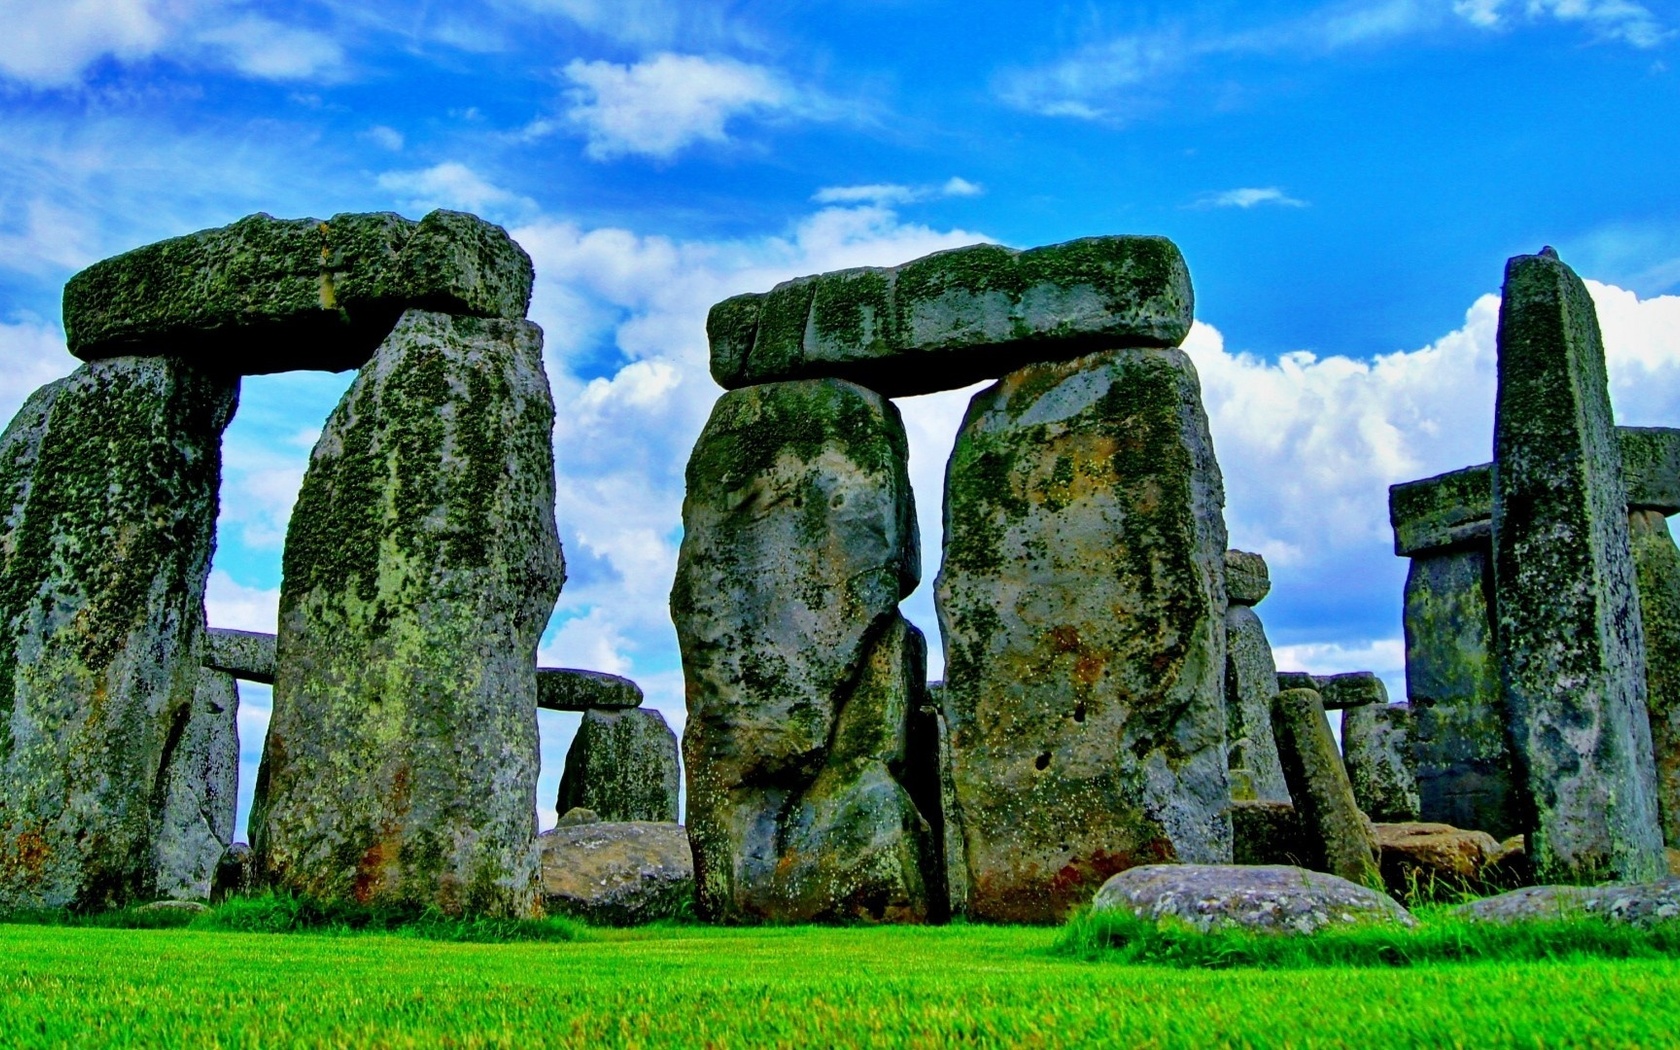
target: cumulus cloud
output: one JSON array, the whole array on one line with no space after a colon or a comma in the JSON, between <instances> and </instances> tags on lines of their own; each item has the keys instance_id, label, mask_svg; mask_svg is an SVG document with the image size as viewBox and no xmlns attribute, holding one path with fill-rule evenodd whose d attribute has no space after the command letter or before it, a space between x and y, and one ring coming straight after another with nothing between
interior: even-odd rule
<instances>
[{"instance_id":1,"label":"cumulus cloud","mask_svg":"<svg viewBox=\"0 0 1680 1050\"><path fill-rule=\"evenodd\" d=\"M698 142L728 142L727 126L733 118L793 109L800 103L797 92L770 68L729 59L666 52L627 66L605 61L573 60L562 72L574 86L568 93L567 121L587 136L586 155L598 161L631 155L665 159Z\"/></svg>"},{"instance_id":2,"label":"cumulus cloud","mask_svg":"<svg viewBox=\"0 0 1680 1050\"><path fill-rule=\"evenodd\" d=\"M10 420L30 394L45 384L70 373L78 363L66 350L64 336L58 326L31 315L23 314L0 324L0 360L6 361L6 367L0 371L0 419Z\"/></svg>"},{"instance_id":3,"label":"cumulus cloud","mask_svg":"<svg viewBox=\"0 0 1680 1050\"><path fill-rule=\"evenodd\" d=\"M250 587L237 582L223 570L213 570L208 580L205 597L205 606L209 625L216 628L275 633L278 622L279 589Z\"/></svg>"},{"instance_id":4,"label":"cumulus cloud","mask_svg":"<svg viewBox=\"0 0 1680 1050\"><path fill-rule=\"evenodd\" d=\"M1289 196L1279 187L1244 187L1205 195L1197 201L1196 207L1207 208L1235 207L1246 210L1259 205L1268 205L1299 208L1306 206L1306 202Z\"/></svg>"}]
</instances>

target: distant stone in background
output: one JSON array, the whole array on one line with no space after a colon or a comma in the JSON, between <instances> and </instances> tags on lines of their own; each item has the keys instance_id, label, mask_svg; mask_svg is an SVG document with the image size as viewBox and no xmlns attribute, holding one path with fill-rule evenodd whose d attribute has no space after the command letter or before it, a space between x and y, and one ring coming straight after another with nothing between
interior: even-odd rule
<instances>
[{"instance_id":1,"label":"distant stone in background","mask_svg":"<svg viewBox=\"0 0 1680 1050\"><path fill-rule=\"evenodd\" d=\"M1419 820L1420 800L1414 771L1410 733L1412 709L1404 704L1371 704L1344 710L1342 728L1342 749L1344 764L1358 805L1372 820L1380 822L1405 822Z\"/></svg>"},{"instance_id":2,"label":"distant stone in background","mask_svg":"<svg viewBox=\"0 0 1680 1050\"><path fill-rule=\"evenodd\" d=\"M724 388L811 377L841 377L894 397L959 388L1034 363L1062 360L1116 347L1178 346L1191 328L1193 295L1187 267L1176 245L1161 236L1091 237L1021 252L988 243L939 252L896 267L846 270L784 282L767 293L736 296L714 306L708 319L712 376Z\"/></svg>"},{"instance_id":3,"label":"distant stone in background","mask_svg":"<svg viewBox=\"0 0 1680 1050\"><path fill-rule=\"evenodd\" d=\"M600 672L561 668L537 668L537 707L546 710L584 712L595 710L617 710L639 708L643 702L643 692L635 682L629 679Z\"/></svg>"},{"instance_id":4,"label":"distant stone in background","mask_svg":"<svg viewBox=\"0 0 1680 1050\"><path fill-rule=\"evenodd\" d=\"M262 878L281 889L320 899L438 908L448 914L528 915L535 906L536 646L565 576L554 520L553 408L542 363L540 330L527 323L409 311L367 364L329 418L312 455L286 537L273 707L250 825Z\"/></svg>"},{"instance_id":5,"label":"distant stone in background","mask_svg":"<svg viewBox=\"0 0 1680 1050\"><path fill-rule=\"evenodd\" d=\"M645 708L622 711L587 711L566 757L556 807L560 813L579 806L594 810L605 822L652 821L673 823L677 820L680 780L677 739L658 710Z\"/></svg>"},{"instance_id":6,"label":"distant stone in background","mask_svg":"<svg viewBox=\"0 0 1680 1050\"><path fill-rule=\"evenodd\" d=\"M276 636L272 634L212 628L206 632L205 651L202 663L205 667L231 675L236 678L259 683L272 684L274 676Z\"/></svg>"},{"instance_id":7,"label":"distant stone in background","mask_svg":"<svg viewBox=\"0 0 1680 1050\"><path fill-rule=\"evenodd\" d=\"M718 401L688 463L683 540L670 605L681 649L689 709L683 744L688 782L688 832L694 849L699 914L718 921L923 921L942 917L946 904L933 822L921 813L899 771L937 762L936 754L910 754L912 717L925 691L925 643L897 610L920 576L920 554L907 468L907 443L898 410L877 392L831 379L767 384L729 392Z\"/></svg>"},{"instance_id":8,"label":"distant stone in background","mask_svg":"<svg viewBox=\"0 0 1680 1050\"><path fill-rule=\"evenodd\" d=\"M1225 554L1225 574L1229 604L1224 619L1227 647L1225 686L1229 766L1232 771L1232 799L1289 802L1289 796L1279 761L1271 721L1271 701L1277 690L1277 670L1263 625L1251 606L1263 599L1270 590L1269 572L1262 556L1229 549Z\"/></svg>"},{"instance_id":9,"label":"distant stone in background","mask_svg":"<svg viewBox=\"0 0 1680 1050\"><path fill-rule=\"evenodd\" d=\"M255 869L255 855L247 843L235 842L229 848L218 863L211 887L210 900L213 905L233 897L248 895L257 891L258 885Z\"/></svg>"},{"instance_id":10,"label":"distant stone in background","mask_svg":"<svg viewBox=\"0 0 1680 1050\"><path fill-rule=\"evenodd\" d=\"M594 821L554 829L538 837L542 905L548 914L568 917L603 926L630 926L693 914L694 901L694 868L686 829L676 823Z\"/></svg>"},{"instance_id":11,"label":"distant stone in background","mask_svg":"<svg viewBox=\"0 0 1680 1050\"><path fill-rule=\"evenodd\" d=\"M1276 676L1278 692L1290 690L1306 690L1317 691L1318 681L1315 676L1305 672L1279 671Z\"/></svg>"},{"instance_id":12,"label":"distant stone in background","mask_svg":"<svg viewBox=\"0 0 1680 1050\"><path fill-rule=\"evenodd\" d=\"M1680 847L1680 552L1671 536L1663 509L1629 509L1630 540L1645 638L1647 703L1652 738L1659 815L1665 846Z\"/></svg>"},{"instance_id":13,"label":"distant stone in background","mask_svg":"<svg viewBox=\"0 0 1680 1050\"><path fill-rule=\"evenodd\" d=\"M1289 803L1270 801L1239 800L1233 802L1231 810L1233 825L1233 855L1235 863L1245 865L1286 865L1303 867L1316 862L1322 851L1309 843L1303 833L1294 807Z\"/></svg>"},{"instance_id":14,"label":"distant stone in background","mask_svg":"<svg viewBox=\"0 0 1680 1050\"><path fill-rule=\"evenodd\" d=\"M1474 922L1511 923L1532 921L1553 922L1588 915L1614 923L1642 926L1673 922L1680 914L1680 879L1667 878L1638 884L1614 884L1594 886L1552 885L1534 886L1470 902L1454 910L1456 915Z\"/></svg>"},{"instance_id":15,"label":"distant stone in background","mask_svg":"<svg viewBox=\"0 0 1680 1050\"><path fill-rule=\"evenodd\" d=\"M1114 872L1142 863L1228 861L1231 855L1230 797L1225 752L1223 491L1193 366L1181 350L1124 349L1020 369L974 396L947 471L944 562L935 592L946 649L945 705L968 864L969 916L987 921L1058 922Z\"/></svg>"},{"instance_id":16,"label":"distant stone in background","mask_svg":"<svg viewBox=\"0 0 1680 1050\"><path fill-rule=\"evenodd\" d=\"M1383 893L1336 876L1287 866L1183 865L1155 865L1133 868L1106 881L1091 904L1094 913L1123 910L1155 923L1167 918L1206 933L1240 929L1292 935L1312 934L1333 926L1388 925L1413 926L1417 923L1405 909Z\"/></svg>"},{"instance_id":17,"label":"distant stone in background","mask_svg":"<svg viewBox=\"0 0 1680 1050\"><path fill-rule=\"evenodd\" d=\"M1278 738L1280 758L1304 837L1315 854L1308 865L1363 885L1378 885L1377 847L1369 820L1358 808L1318 694L1310 690L1292 689L1282 691L1274 698L1273 722Z\"/></svg>"},{"instance_id":18,"label":"distant stone in background","mask_svg":"<svg viewBox=\"0 0 1680 1050\"><path fill-rule=\"evenodd\" d=\"M237 725L238 697L237 684L232 675L202 667L191 712L179 727L171 726L174 742L164 776L158 831L154 844L156 883L153 892L158 897L201 900L209 898L217 869L233 839L238 788L239 746Z\"/></svg>"},{"instance_id":19,"label":"distant stone in background","mask_svg":"<svg viewBox=\"0 0 1680 1050\"><path fill-rule=\"evenodd\" d=\"M1347 710L1369 705L1387 705L1388 697L1385 685L1372 671L1359 671L1322 676L1315 676L1316 686L1326 710Z\"/></svg>"},{"instance_id":20,"label":"distant stone in background","mask_svg":"<svg viewBox=\"0 0 1680 1050\"><path fill-rule=\"evenodd\" d=\"M1510 885L1500 886L1499 866L1508 850L1485 832L1459 829L1443 824L1408 822L1379 822L1374 825L1384 882L1393 896L1408 903L1460 898L1465 893L1496 892Z\"/></svg>"},{"instance_id":21,"label":"distant stone in background","mask_svg":"<svg viewBox=\"0 0 1680 1050\"><path fill-rule=\"evenodd\" d=\"M1635 880L1657 876L1664 868L1644 675L1645 653L1628 531L1627 498L1607 388L1603 350L1592 300L1581 280L1553 254L1514 257L1507 266L1500 316L1492 528L1496 636L1511 733L1533 809L1529 854L1541 879L1567 881Z\"/></svg>"},{"instance_id":22,"label":"distant stone in background","mask_svg":"<svg viewBox=\"0 0 1680 1050\"><path fill-rule=\"evenodd\" d=\"M961 808L957 800L948 720L945 713L943 681L929 685L929 710L934 719L937 736L937 761L939 812L942 819L940 834L950 914L954 917L967 915L969 893L968 872L962 829Z\"/></svg>"},{"instance_id":23,"label":"distant stone in background","mask_svg":"<svg viewBox=\"0 0 1680 1050\"><path fill-rule=\"evenodd\" d=\"M123 356L86 365L31 395L0 439L0 705L0 908L103 908L155 897L159 790L193 714L198 683L204 593L217 511L221 433L235 410L238 381L211 377L173 358Z\"/></svg>"},{"instance_id":24,"label":"distant stone in background","mask_svg":"<svg viewBox=\"0 0 1680 1050\"><path fill-rule=\"evenodd\" d=\"M601 822L601 818L594 810L580 806L574 806L561 813L556 824L556 828L565 828Z\"/></svg>"}]
</instances>

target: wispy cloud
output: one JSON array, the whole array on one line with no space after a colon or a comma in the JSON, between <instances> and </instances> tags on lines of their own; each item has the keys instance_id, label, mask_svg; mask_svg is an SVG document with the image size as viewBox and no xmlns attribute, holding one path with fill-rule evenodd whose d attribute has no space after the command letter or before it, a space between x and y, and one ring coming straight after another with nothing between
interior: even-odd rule
<instances>
[{"instance_id":1,"label":"wispy cloud","mask_svg":"<svg viewBox=\"0 0 1680 1050\"><path fill-rule=\"evenodd\" d=\"M979 196L985 192L981 185L954 175L943 183L916 185L889 183L823 187L811 197L814 202L824 204L850 204L869 203L888 206L910 203L929 199Z\"/></svg>"},{"instance_id":2,"label":"wispy cloud","mask_svg":"<svg viewBox=\"0 0 1680 1050\"><path fill-rule=\"evenodd\" d=\"M436 208L449 208L486 214L492 217L524 214L536 210L536 204L528 198L495 185L462 162L446 161L425 169L384 172L376 178L379 187L400 197L406 205L418 211L426 211Z\"/></svg>"},{"instance_id":3,"label":"wispy cloud","mask_svg":"<svg viewBox=\"0 0 1680 1050\"><path fill-rule=\"evenodd\" d=\"M1308 202L1288 196L1280 187L1244 187L1208 194L1198 199L1194 206L1200 208L1222 208L1233 207L1246 210L1257 206L1266 205L1296 208L1306 207Z\"/></svg>"}]
</instances>

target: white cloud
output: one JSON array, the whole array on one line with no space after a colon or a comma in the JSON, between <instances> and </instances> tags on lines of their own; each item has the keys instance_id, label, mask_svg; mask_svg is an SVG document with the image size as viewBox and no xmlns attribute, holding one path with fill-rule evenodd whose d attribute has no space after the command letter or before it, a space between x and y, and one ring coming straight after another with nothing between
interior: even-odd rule
<instances>
[{"instance_id":1,"label":"white cloud","mask_svg":"<svg viewBox=\"0 0 1680 1050\"><path fill-rule=\"evenodd\" d=\"M338 42L324 33L288 25L263 17L252 15L204 26L193 34L193 44L210 61L256 79L285 81L330 78L340 75L345 61L344 50Z\"/></svg>"},{"instance_id":2,"label":"white cloud","mask_svg":"<svg viewBox=\"0 0 1680 1050\"><path fill-rule=\"evenodd\" d=\"M536 206L530 199L494 185L465 164L457 161L446 161L425 169L384 172L376 178L379 187L399 196L406 205L418 211L428 211L435 208L449 208L491 215L522 214L535 210Z\"/></svg>"},{"instance_id":3,"label":"white cloud","mask_svg":"<svg viewBox=\"0 0 1680 1050\"><path fill-rule=\"evenodd\" d=\"M209 576L205 598L205 606L209 627L274 633L277 629L280 592L278 588L267 589L244 586L220 570L213 570Z\"/></svg>"},{"instance_id":4,"label":"white cloud","mask_svg":"<svg viewBox=\"0 0 1680 1050\"><path fill-rule=\"evenodd\" d=\"M869 204L891 206L944 197L971 197L983 194L983 187L960 177L954 176L943 183L914 186L892 183L886 183L823 187L813 195L812 200L820 204Z\"/></svg>"},{"instance_id":5,"label":"white cloud","mask_svg":"<svg viewBox=\"0 0 1680 1050\"><path fill-rule=\"evenodd\" d=\"M22 315L9 322L0 322L0 357L7 365L0 373L0 420L10 421L30 394L45 384L68 374L79 364L66 350L63 333L57 326L30 315Z\"/></svg>"},{"instance_id":6,"label":"white cloud","mask_svg":"<svg viewBox=\"0 0 1680 1050\"><path fill-rule=\"evenodd\" d=\"M402 151L405 143L405 136L399 131L386 125L376 125L367 129L363 134L366 139L381 148L394 152Z\"/></svg>"},{"instance_id":7,"label":"white cloud","mask_svg":"<svg viewBox=\"0 0 1680 1050\"><path fill-rule=\"evenodd\" d=\"M731 118L791 109L799 105L797 94L774 70L730 59L662 53L628 66L609 62L574 60L564 68L564 75L576 86L568 92L567 120L587 136L586 154L597 161L630 155L666 158L697 142L728 142L727 126Z\"/></svg>"},{"instance_id":8,"label":"white cloud","mask_svg":"<svg viewBox=\"0 0 1680 1050\"><path fill-rule=\"evenodd\" d=\"M1222 207L1234 207L1247 210L1258 205L1270 205L1288 207L1306 207L1306 202L1289 196L1279 187L1245 187L1209 194L1199 199L1196 206L1205 208Z\"/></svg>"},{"instance_id":9,"label":"white cloud","mask_svg":"<svg viewBox=\"0 0 1680 1050\"><path fill-rule=\"evenodd\" d=\"M1508 26L1511 20L1503 13L1507 7L1521 8L1516 17L1532 22L1550 18L1558 21L1580 23L1589 28L1601 39L1617 40L1638 48L1653 48L1674 35L1649 8L1632 0L1528 0L1520 5L1509 0L1458 0L1453 5L1454 11L1473 25L1485 28Z\"/></svg>"}]
</instances>

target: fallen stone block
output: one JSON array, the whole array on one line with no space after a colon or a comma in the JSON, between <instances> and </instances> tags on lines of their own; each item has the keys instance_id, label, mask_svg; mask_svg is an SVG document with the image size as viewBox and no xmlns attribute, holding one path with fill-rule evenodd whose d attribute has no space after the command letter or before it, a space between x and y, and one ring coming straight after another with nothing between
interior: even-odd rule
<instances>
[{"instance_id":1,"label":"fallen stone block","mask_svg":"<svg viewBox=\"0 0 1680 1050\"><path fill-rule=\"evenodd\" d=\"M1378 822L1373 825L1380 850L1380 865L1384 882L1393 896L1411 903L1457 897L1468 892L1481 892L1500 885L1491 875L1507 850L1487 832L1460 829L1440 824L1413 822Z\"/></svg>"},{"instance_id":2,"label":"fallen stone block","mask_svg":"<svg viewBox=\"0 0 1680 1050\"><path fill-rule=\"evenodd\" d=\"M1555 885L1532 886L1471 902L1453 910L1453 914L1474 922L1507 923L1557 921L1589 916L1615 923L1643 926L1680 919L1680 879L1669 878L1637 884L1612 884L1596 886Z\"/></svg>"},{"instance_id":3,"label":"fallen stone block","mask_svg":"<svg viewBox=\"0 0 1680 1050\"><path fill-rule=\"evenodd\" d=\"M1381 892L1329 874L1289 866L1187 865L1151 865L1133 868L1112 877L1099 890L1091 906L1094 913L1123 910L1148 921L1172 920L1205 933L1236 929L1291 935L1309 935L1331 927L1378 925L1416 926L1416 920L1403 907Z\"/></svg>"},{"instance_id":4,"label":"fallen stone block","mask_svg":"<svg viewBox=\"0 0 1680 1050\"><path fill-rule=\"evenodd\" d=\"M547 914L569 917L600 926L636 926L663 919L684 917L693 914L695 885L693 860L685 827L672 822L615 822L597 821L556 828L537 837L541 868L541 900Z\"/></svg>"},{"instance_id":5,"label":"fallen stone block","mask_svg":"<svg viewBox=\"0 0 1680 1050\"><path fill-rule=\"evenodd\" d=\"M644 700L643 692L635 682L629 679L601 672L562 668L537 668L537 705L540 709L571 712L606 711L640 708Z\"/></svg>"},{"instance_id":6,"label":"fallen stone block","mask_svg":"<svg viewBox=\"0 0 1680 1050\"><path fill-rule=\"evenodd\" d=\"M276 636L272 634L225 629L211 628L206 632L204 666L246 681L269 684L274 680Z\"/></svg>"},{"instance_id":7,"label":"fallen stone block","mask_svg":"<svg viewBox=\"0 0 1680 1050\"><path fill-rule=\"evenodd\" d=\"M680 781L677 739L659 711L649 708L618 711L587 711L567 755L556 804L557 811L564 812L575 807L587 807L609 822L640 821L673 822L677 821Z\"/></svg>"}]
</instances>

